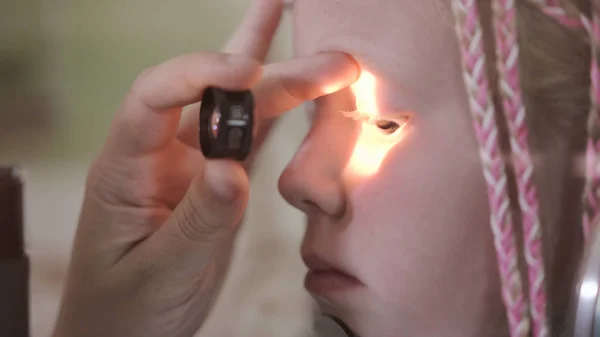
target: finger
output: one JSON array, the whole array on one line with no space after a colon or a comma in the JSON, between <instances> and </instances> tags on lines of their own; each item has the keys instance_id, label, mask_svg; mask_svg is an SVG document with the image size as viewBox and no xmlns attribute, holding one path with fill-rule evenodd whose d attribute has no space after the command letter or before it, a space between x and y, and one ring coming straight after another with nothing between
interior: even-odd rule
<instances>
[{"instance_id":1,"label":"finger","mask_svg":"<svg viewBox=\"0 0 600 337\"><path fill-rule=\"evenodd\" d=\"M264 62L280 21L284 4L281 0L253 0L244 17L243 21L232 35L223 49L223 53L238 54L254 58L260 62ZM194 129L193 125L197 125L199 105L193 105L185 108L181 114L180 127L180 139L191 146L197 147L199 145L197 132ZM186 125L190 126L188 129Z\"/></svg>"},{"instance_id":2,"label":"finger","mask_svg":"<svg viewBox=\"0 0 600 337\"><path fill-rule=\"evenodd\" d=\"M279 25L282 16L283 4L282 0L253 0L242 22L233 34L222 51L228 53L245 55L251 57L263 63L270 48L271 43Z\"/></svg>"},{"instance_id":3,"label":"finger","mask_svg":"<svg viewBox=\"0 0 600 337\"><path fill-rule=\"evenodd\" d=\"M293 59L289 61L270 65L265 68L263 78L253 89L255 95L256 107L260 119L273 118L296 107L306 101L312 100L338 91L355 82L359 75L360 71L356 61L345 53L321 53L313 56Z\"/></svg>"},{"instance_id":4,"label":"finger","mask_svg":"<svg viewBox=\"0 0 600 337\"><path fill-rule=\"evenodd\" d=\"M356 62L350 57L342 53L324 53L318 55L271 64L264 67L264 75L260 82L252 89L255 99L255 112L257 114L260 131L260 123L265 120L270 120L279 115L296 107L306 101L315 99L321 96L335 92L346 87L354 82L358 77L360 71ZM198 147L198 106L191 106L185 116L185 120L182 119L178 135L179 139L191 146Z\"/></svg>"},{"instance_id":5,"label":"finger","mask_svg":"<svg viewBox=\"0 0 600 337\"><path fill-rule=\"evenodd\" d=\"M219 160L207 162L203 172L194 180L182 202L178 205L164 225L159 228L152 236L143 242L140 251L153 252L162 252L154 261L159 265L167 265L174 270L196 270L200 267L210 263L217 253L231 242L247 205L249 185L247 176L241 166L235 162Z\"/></svg>"},{"instance_id":6,"label":"finger","mask_svg":"<svg viewBox=\"0 0 600 337\"><path fill-rule=\"evenodd\" d=\"M215 86L233 90L240 90L247 89L259 80L262 72L262 66L254 60L246 57L207 52L187 55L169 60L143 73L133 85L113 123L109 137L109 143L115 149L131 155L146 153L165 145L175 137L180 116L181 107L199 101L202 93L207 86Z\"/></svg>"}]
</instances>

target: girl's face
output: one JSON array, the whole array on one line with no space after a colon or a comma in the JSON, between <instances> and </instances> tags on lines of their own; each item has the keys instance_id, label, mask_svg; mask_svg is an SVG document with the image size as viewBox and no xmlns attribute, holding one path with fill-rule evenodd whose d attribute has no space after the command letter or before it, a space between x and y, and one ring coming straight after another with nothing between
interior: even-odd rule
<instances>
[{"instance_id":1,"label":"girl's face","mask_svg":"<svg viewBox=\"0 0 600 337\"><path fill-rule=\"evenodd\" d=\"M307 288L319 301L324 310L341 318L360 336L415 336L474 337L502 336L505 322L489 220L488 199L462 79L460 59L449 2L414 0L296 0L293 9L296 53L301 56L327 51L343 51L353 56L365 72L371 72L376 80L375 87L366 83L357 96L349 89L317 100L311 110L312 128L280 180L280 190L285 199L308 215L308 225L302 248L302 255L310 270L306 282ZM353 119L343 112L356 110L355 98L368 103L357 106L366 114L378 114L383 120L373 124L361 117ZM374 99L375 106L369 107L369 99Z\"/></svg>"}]
</instances>

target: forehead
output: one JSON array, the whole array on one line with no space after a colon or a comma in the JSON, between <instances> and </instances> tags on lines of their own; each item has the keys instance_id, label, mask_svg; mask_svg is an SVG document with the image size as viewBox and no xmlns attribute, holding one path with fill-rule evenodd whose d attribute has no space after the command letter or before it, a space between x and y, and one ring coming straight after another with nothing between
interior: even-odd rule
<instances>
[{"instance_id":1,"label":"forehead","mask_svg":"<svg viewBox=\"0 0 600 337\"><path fill-rule=\"evenodd\" d=\"M449 2L436 0L295 0L293 8L297 50L300 54L316 52L325 49L333 49L349 42L354 43L357 51L363 52L369 48L380 50L396 51L400 49L415 49L422 53L432 49L424 46L439 46L440 40L421 41L420 37L441 37L440 32L452 29L452 21Z\"/></svg>"},{"instance_id":2,"label":"forehead","mask_svg":"<svg viewBox=\"0 0 600 337\"><path fill-rule=\"evenodd\" d=\"M414 97L427 94L431 89L432 84L449 65L455 70L460 61L458 55L456 38L449 0L295 0L293 8L295 54L299 56L309 55L324 51L340 51L350 53L362 67L374 73L379 80L388 83L387 87L392 87Z\"/></svg>"}]
</instances>

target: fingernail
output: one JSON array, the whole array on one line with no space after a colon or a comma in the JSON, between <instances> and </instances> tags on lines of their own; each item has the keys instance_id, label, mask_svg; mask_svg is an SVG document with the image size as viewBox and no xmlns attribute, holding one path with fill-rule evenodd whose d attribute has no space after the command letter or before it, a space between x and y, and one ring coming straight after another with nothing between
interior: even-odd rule
<instances>
[{"instance_id":1,"label":"fingernail","mask_svg":"<svg viewBox=\"0 0 600 337\"><path fill-rule=\"evenodd\" d=\"M236 177L236 172L229 166L235 164L224 162L213 162L206 164L204 176L204 183L212 195L220 201L226 203L230 203L236 200L239 194L239 188Z\"/></svg>"}]
</instances>

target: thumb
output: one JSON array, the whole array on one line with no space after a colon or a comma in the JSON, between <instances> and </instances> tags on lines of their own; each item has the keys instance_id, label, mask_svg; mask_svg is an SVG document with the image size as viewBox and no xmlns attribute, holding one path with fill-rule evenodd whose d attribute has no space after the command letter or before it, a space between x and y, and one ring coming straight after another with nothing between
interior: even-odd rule
<instances>
[{"instance_id":1,"label":"thumb","mask_svg":"<svg viewBox=\"0 0 600 337\"><path fill-rule=\"evenodd\" d=\"M171 230L178 232L182 239L189 241L191 245L195 246L199 243L205 243L233 233L238 223L241 219L247 203L248 193L248 179L241 165L231 161L206 161L203 174L193 181L184 199L176 208L166 226L173 227Z\"/></svg>"},{"instance_id":2,"label":"thumb","mask_svg":"<svg viewBox=\"0 0 600 337\"><path fill-rule=\"evenodd\" d=\"M223 249L230 247L238 225L241 220L247 204L249 185L247 176L241 165L232 161L219 160L215 161L206 161L203 173L193 180L185 196L164 225L155 232L148 240L149 248L156 258L165 260L158 263L174 266L180 263L187 264L180 267L196 270L200 266L204 266L213 262L218 254L224 253Z\"/></svg>"},{"instance_id":3,"label":"thumb","mask_svg":"<svg viewBox=\"0 0 600 337\"><path fill-rule=\"evenodd\" d=\"M181 203L174 210L168 220L149 237L133 249L119 261L117 274L124 275L137 290L136 295L152 307L146 311L168 316L171 322L179 322L176 330L190 335L200 327L215 302L227 271L236 229L242 217L248 198L248 179L240 164L232 161L209 161L199 168L201 174L194 179Z\"/></svg>"}]
</instances>

